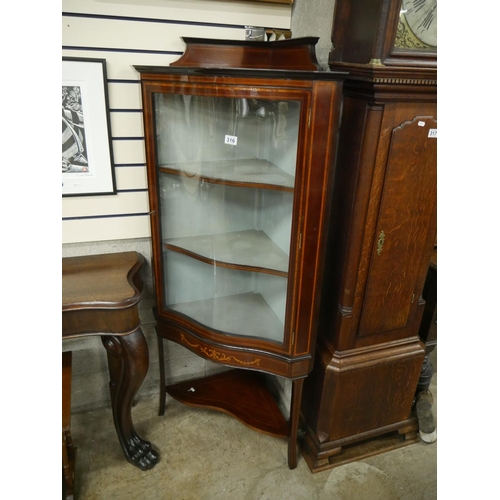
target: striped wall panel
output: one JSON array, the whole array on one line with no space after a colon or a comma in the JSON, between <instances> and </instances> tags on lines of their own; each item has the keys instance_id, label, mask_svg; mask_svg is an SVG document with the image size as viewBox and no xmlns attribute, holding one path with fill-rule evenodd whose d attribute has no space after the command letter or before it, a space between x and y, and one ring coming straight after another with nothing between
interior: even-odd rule
<instances>
[{"instance_id":1,"label":"striped wall panel","mask_svg":"<svg viewBox=\"0 0 500 500\"><path fill-rule=\"evenodd\" d=\"M149 0L145 6L142 2L79 0L62 0L62 55L67 57L100 58L106 60L112 141L117 191L117 195L64 197L62 201L62 243L72 243L148 237L150 233L143 123L139 76L133 65L167 65L179 58L185 49L181 36L235 39L244 39L244 26L249 25L289 29L291 20L291 6L256 2L204 0Z\"/></svg>"},{"instance_id":2,"label":"striped wall panel","mask_svg":"<svg viewBox=\"0 0 500 500\"><path fill-rule=\"evenodd\" d=\"M83 47L79 48L63 46L62 56L98 58L106 59L106 63L108 82L118 82L131 83L139 81L139 76L132 65L168 65L180 57L180 53L174 52L170 54L158 51L157 53L135 52L131 52L112 50L108 48L93 48Z\"/></svg>"},{"instance_id":3,"label":"striped wall panel","mask_svg":"<svg viewBox=\"0 0 500 500\"><path fill-rule=\"evenodd\" d=\"M138 0L134 2L128 1L121 2L113 0L62 0L62 12L108 16L120 16L146 19L167 20L182 22L222 25L249 25L289 29L291 22L291 6L244 1L212 0L149 0L145 2Z\"/></svg>"},{"instance_id":4,"label":"striped wall panel","mask_svg":"<svg viewBox=\"0 0 500 500\"><path fill-rule=\"evenodd\" d=\"M214 26L177 24L150 22L140 20L106 19L87 17L74 17L62 16L62 34L65 45L71 47L79 47L99 48L112 46L117 49L135 52L139 51L150 52L173 52L182 53L184 46L181 36L196 36L204 38L216 38L218 32L224 31L224 38L244 39L244 26L236 27L219 28ZM89 38L88 33L93 35Z\"/></svg>"},{"instance_id":5,"label":"striped wall panel","mask_svg":"<svg viewBox=\"0 0 500 500\"><path fill-rule=\"evenodd\" d=\"M62 221L62 231L65 236L66 243L75 243L99 241L124 240L129 239L150 237L150 230L147 217L142 214L136 215L129 214L118 217L83 218L78 220L70 219ZM100 234L101 238L95 236Z\"/></svg>"}]
</instances>

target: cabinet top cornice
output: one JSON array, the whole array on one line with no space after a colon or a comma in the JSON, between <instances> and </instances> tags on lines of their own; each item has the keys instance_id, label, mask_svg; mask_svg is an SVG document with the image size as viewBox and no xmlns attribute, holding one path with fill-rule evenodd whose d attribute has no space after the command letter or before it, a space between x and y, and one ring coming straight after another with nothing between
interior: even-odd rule
<instances>
[{"instance_id":1,"label":"cabinet top cornice","mask_svg":"<svg viewBox=\"0 0 500 500\"><path fill-rule=\"evenodd\" d=\"M182 57L170 65L177 67L208 67L248 69L264 69L306 71L316 71L321 69L316 58L315 47L319 39L318 37L306 37L269 42L259 41L211 39L201 38L183 37L182 39L186 44L186 49Z\"/></svg>"},{"instance_id":2,"label":"cabinet top cornice","mask_svg":"<svg viewBox=\"0 0 500 500\"><path fill-rule=\"evenodd\" d=\"M323 71L316 58L315 47L319 39L315 37L306 37L269 42L257 41L209 39L184 37L182 39L186 44L186 50L182 56L168 66L134 66L139 73L161 74L166 73L191 73L213 75L222 73L235 76L239 74L246 76L251 72L253 76L275 76L283 78L314 79L341 79L347 75L342 72Z\"/></svg>"}]
</instances>

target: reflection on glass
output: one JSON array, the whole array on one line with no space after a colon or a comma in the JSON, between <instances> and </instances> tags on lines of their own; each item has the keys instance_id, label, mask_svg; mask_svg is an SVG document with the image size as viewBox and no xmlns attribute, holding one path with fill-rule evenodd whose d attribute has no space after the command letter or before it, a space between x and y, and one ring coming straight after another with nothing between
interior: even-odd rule
<instances>
[{"instance_id":1,"label":"reflection on glass","mask_svg":"<svg viewBox=\"0 0 500 500\"><path fill-rule=\"evenodd\" d=\"M437 0L402 0L399 20L394 45L395 50L408 49L424 52L436 53L437 49Z\"/></svg>"},{"instance_id":2,"label":"reflection on glass","mask_svg":"<svg viewBox=\"0 0 500 500\"><path fill-rule=\"evenodd\" d=\"M160 202L164 255L165 307L220 333L264 339L283 343L293 203L300 106L298 102L179 95L175 94L155 94L158 166L160 187Z\"/></svg>"}]
</instances>

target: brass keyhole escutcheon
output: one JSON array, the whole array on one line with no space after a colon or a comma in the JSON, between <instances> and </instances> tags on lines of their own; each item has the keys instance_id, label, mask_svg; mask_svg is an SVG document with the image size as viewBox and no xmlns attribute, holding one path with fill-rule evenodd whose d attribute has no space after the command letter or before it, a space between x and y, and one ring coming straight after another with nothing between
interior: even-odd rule
<instances>
[{"instance_id":1,"label":"brass keyhole escutcheon","mask_svg":"<svg viewBox=\"0 0 500 500\"><path fill-rule=\"evenodd\" d=\"M383 249L383 247L385 240L385 234L383 230L382 230L380 234L378 239L377 250L377 254L380 255Z\"/></svg>"}]
</instances>

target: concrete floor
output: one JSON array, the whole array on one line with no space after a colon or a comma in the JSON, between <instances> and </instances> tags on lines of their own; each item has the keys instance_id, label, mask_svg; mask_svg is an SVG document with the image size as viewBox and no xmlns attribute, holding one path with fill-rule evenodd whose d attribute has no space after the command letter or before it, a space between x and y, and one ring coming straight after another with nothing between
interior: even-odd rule
<instances>
[{"instance_id":1,"label":"concrete floor","mask_svg":"<svg viewBox=\"0 0 500 500\"><path fill-rule=\"evenodd\" d=\"M167 409L164 417L158 417L158 398L140 400L133 410L134 424L139 435L152 442L161 453L161 460L152 471L142 472L126 462L119 447L110 409L104 408L72 416L72 438L77 450L75 489L75 500L122 500L146 498L150 500L216 500L292 499L323 500L408 500L437 498L437 442L430 444L421 442L313 475L300 454L297 468L292 471L287 466L287 441L256 433L228 415L214 411L185 406L167 397ZM437 364L436 350L430 355L435 371L430 389L434 397L433 414L437 417Z\"/></svg>"}]
</instances>

